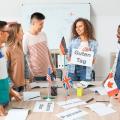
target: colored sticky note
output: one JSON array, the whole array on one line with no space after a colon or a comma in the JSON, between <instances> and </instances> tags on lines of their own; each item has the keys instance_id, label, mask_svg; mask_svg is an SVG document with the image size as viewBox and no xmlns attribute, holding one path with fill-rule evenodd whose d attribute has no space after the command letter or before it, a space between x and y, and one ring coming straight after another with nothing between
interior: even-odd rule
<instances>
[{"instance_id":1,"label":"colored sticky note","mask_svg":"<svg viewBox=\"0 0 120 120\"><path fill-rule=\"evenodd\" d=\"M82 87L78 87L77 90L77 95L78 97L83 96L83 88Z\"/></svg>"}]
</instances>

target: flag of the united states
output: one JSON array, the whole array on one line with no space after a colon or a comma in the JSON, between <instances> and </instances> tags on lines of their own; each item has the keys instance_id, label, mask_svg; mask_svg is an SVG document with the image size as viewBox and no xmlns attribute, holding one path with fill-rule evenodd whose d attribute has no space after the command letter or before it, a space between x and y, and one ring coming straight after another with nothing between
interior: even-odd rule
<instances>
[{"instance_id":1,"label":"flag of the united states","mask_svg":"<svg viewBox=\"0 0 120 120\"><path fill-rule=\"evenodd\" d=\"M51 75L51 70L52 69L48 68L47 79L50 84L51 82L51 78L50 73Z\"/></svg>"}]
</instances>

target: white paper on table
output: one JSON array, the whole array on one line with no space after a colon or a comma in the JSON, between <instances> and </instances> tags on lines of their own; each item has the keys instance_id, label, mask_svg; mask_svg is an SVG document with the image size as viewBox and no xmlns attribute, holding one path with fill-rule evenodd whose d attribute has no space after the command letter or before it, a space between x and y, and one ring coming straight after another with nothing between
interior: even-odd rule
<instances>
[{"instance_id":1,"label":"white paper on table","mask_svg":"<svg viewBox=\"0 0 120 120\"><path fill-rule=\"evenodd\" d=\"M48 82L32 82L31 84L30 82L30 87L33 88L37 87L46 88L49 86Z\"/></svg>"},{"instance_id":2,"label":"white paper on table","mask_svg":"<svg viewBox=\"0 0 120 120\"><path fill-rule=\"evenodd\" d=\"M82 117L88 114L88 113L77 108L73 108L71 109L70 109L61 113L58 113L56 116L63 120L83 120Z\"/></svg>"},{"instance_id":3,"label":"white paper on table","mask_svg":"<svg viewBox=\"0 0 120 120\"><path fill-rule=\"evenodd\" d=\"M96 112L98 115L102 116L112 113L117 112L111 108L107 106L103 103L98 103L100 102L96 103L94 103L86 106L88 107L92 110Z\"/></svg>"},{"instance_id":4,"label":"white paper on table","mask_svg":"<svg viewBox=\"0 0 120 120\"><path fill-rule=\"evenodd\" d=\"M23 92L23 100L26 101L36 100L40 100L41 99L40 94L40 92L33 92L29 91L27 92Z\"/></svg>"},{"instance_id":5,"label":"white paper on table","mask_svg":"<svg viewBox=\"0 0 120 120\"><path fill-rule=\"evenodd\" d=\"M77 98L74 99L70 99L66 101L57 102L59 103L57 104L66 109L68 109L72 107L78 106L79 105L83 105L87 103L82 100Z\"/></svg>"},{"instance_id":6,"label":"white paper on table","mask_svg":"<svg viewBox=\"0 0 120 120\"><path fill-rule=\"evenodd\" d=\"M96 91L101 95L107 95L107 93L104 87L102 86L97 87L89 88L90 90L95 92Z\"/></svg>"},{"instance_id":7,"label":"white paper on table","mask_svg":"<svg viewBox=\"0 0 120 120\"><path fill-rule=\"evenodd\" d=\"M36 102L34 107L33 112L53 112L54 106L54 102Z\"/></svg>"},{"instance_id":8,"label":"white paper on table","mask_svg":"<svg viewBox=\"0 0 120 120\"><path fill-rule=\"evenodd\" d=\"M76 90L78 87L86 88L93 87L96 85L91 82L87 81L81 81L79 82L75 82L73 86Z\"/></svg>"},{"instance_id":9,"label":"white paper on table","mask_svg":"<svg viewBox=\"0 0 120 120\"><path fill-rule=\"evenodd\" d=\"M26 120L27 117L28 115L29 110L28 109L11 109L11 110L9 110L8 115L7 115L5 120ZM17 116L15 117L15 116ZM17 117L17 118L16 118Z\"/></svg>"}]
</instances>

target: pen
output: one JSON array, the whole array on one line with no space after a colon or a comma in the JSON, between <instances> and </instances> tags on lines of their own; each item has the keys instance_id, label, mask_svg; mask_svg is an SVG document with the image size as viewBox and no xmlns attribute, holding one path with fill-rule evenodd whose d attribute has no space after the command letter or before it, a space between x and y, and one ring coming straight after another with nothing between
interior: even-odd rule
<instances>
[{"instance_id":1,"label":"pen","mask_svg":"<svg viewBox=\"0 0 120 120\"><path fill-rule=\"evenodd\" d=\"M28 99L29 100L33 99L36 98L41 96L36 96Z\"/></svg>"},{"instance_id":2,"label":"pen","mask_svg":"<svg viewBox=\"0 0 120 120\"><path fill-rule=\"evenodd\" d=\"M110 102L108 101L104 101L100 100L102 101L95 101L98 102Z\"/></svg>"},{"instance_id":3,"label":"pen","mask_svg":"<svg viewBox=\"0 0 120 120\"><path fill-rule=\"evenodd\" d=\"M14 109L25 109L23 108L13 107L15 108L11 108Z\"/></svg>"},{"instance_id":4,"label":"pen","mask_svg":"<svg viewBox=\"0 0 120 120\"><path fill-rule=\"evenodd\" d=\"M92 101L93 100L95 99L93 98L90 99L85 102L88 103Z\"/></svg>"}]
</instances>

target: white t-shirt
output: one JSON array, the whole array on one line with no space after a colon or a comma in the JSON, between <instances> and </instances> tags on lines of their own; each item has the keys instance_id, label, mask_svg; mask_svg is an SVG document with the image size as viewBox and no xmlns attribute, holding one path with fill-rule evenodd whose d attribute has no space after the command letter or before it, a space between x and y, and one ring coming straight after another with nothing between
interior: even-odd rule
<instances>
[{"instance_id":1,"label":"white t-shirt","mask_svg":"<svg viewBox=\"0 0 120 120\"><path fill-rule=\"evenodd\" d=\"M88 41L81 41L81 43L79 47L79 50L81 50L86 47L89 48Z\"/></svg>"},{"instance_id":2,"label":"white t-shirt","mask_svg":"<svg viewBox=\"0 0 120 120\"><path fill-rule=\"evenodd\" d=\"M8 77L7 68L7 60L5 54L6 50L3 46L3 48L0 48L0 79L4 79Z\"/></svg>"},{"instance_id":3,"label":"white t-shirt","mask_svg":"<svg viewBox=\"0 0 120 120\"><path fill-rule=\"evenodd\" d=\"M27 59L28 57L29 68L33 76L46 76L47 74L48 67L50 67L51 68L49 56L49 51L47 42L47 38L44 32L40 32L40 33L36 35L32 35L32 34L28 32L24 35L23 40L23 50L24 54L28 56Z\"/></svg>"}]
</instances>

